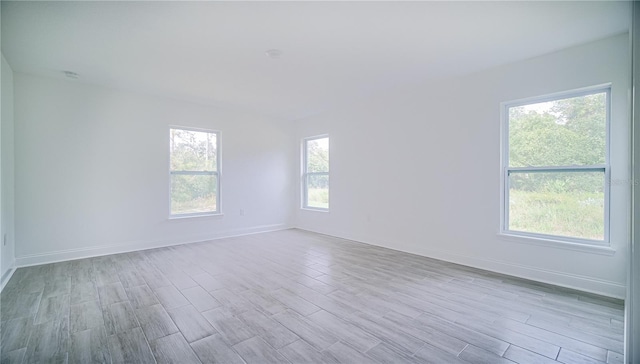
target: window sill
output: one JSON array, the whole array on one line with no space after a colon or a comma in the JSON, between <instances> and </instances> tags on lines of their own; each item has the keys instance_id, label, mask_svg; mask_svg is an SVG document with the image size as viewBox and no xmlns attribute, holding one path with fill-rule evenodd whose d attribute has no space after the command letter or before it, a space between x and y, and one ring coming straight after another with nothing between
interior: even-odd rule
<instances>
[{"instance_id":1,"label":"window sill","mask_svg":"<svg viewBox=\"0 0 640 364\"><path fill-rule=\"evenodd\" d=\"M177 221L190 219L197 218L221 218L225 215L222 213L204 213L202 214L197 214L179 215L171 216L167 219L169 220L173 220Z\"/></svg>"},{"instance_id":2,"label":"window sill","mask_svg":"<svg viewBox=\"0 0 640 364\"><path fill-rule=\"evenodd\" d=\"M584 243L574 242L536 237L507 233L499 233L498 236L500 239L512 242L534 245L557 248L576 251L597 254L609 256L613 256L617 251L609 246L592 245Z\"/></svg>"},{"instance_id":3,"label":"window sill","mask_svg":"<svg viewBox=\"0 0 640 364\"><path fill-rule=\"evenodd\" d=\"M329 213L330 211L329 209L313 208L306 207L302 207L301 210L305 211L320 212L325 213Z\"/></svg>"}]
</instances>

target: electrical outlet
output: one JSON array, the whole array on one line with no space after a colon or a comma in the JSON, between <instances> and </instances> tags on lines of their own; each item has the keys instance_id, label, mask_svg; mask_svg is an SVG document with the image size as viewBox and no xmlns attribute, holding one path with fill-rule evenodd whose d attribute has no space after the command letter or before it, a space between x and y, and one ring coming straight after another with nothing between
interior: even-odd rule
<instances>
[{"instance_id":1,"label":"electrical outlet","mask_svg":"<svg viewBox=\"0 0 640 364\"><path fill-rule=\"evenodd\" d=\"M244 209L240 209L240 216L244 216Z\"/></svg>"}]
</instances>

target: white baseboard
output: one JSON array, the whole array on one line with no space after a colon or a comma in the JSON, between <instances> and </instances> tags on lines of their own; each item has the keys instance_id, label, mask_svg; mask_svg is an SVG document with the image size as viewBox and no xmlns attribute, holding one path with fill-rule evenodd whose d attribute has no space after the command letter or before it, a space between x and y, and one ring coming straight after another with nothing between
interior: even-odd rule
<instances>
[{"instance_id":1,"label":"white baseboard","mask_svg":"<svg viewBox=\"0 0 640 364\"><path fill-rule=\"evenodd\" d=\"M16 269L16 263L14 259L9 269L0 277L0 292L2 292L2 291L11 278L14 273Z\"/></svg>"},{"instance_id":2,"label":"white baseboard","mask_svg":"<svg viewBox=\"0 0 640 364\"><path fill-rule=\"evenodd\" d=\"M617 282L602 280L591 277L571 274L501 261L474 257L448 251L423 248L407 247L395 245L369 237L355 236L335 231L321 231L304 227L297 227L300 229L376 246L418 255L467 266L534 281L619 299L626 299L626 286Z\"/></svg>"},{"instance_id":3,"label":"white baseboard","mask_svg":"<svg viewBox=\"0 0 640 364\"><path fill-rule=\"evenodd\" d=\"M246 235L289 229L291 226L284 224L272 224L240 229L230 230L204 235L192 236L185 239L179 239L131 242L104 246L56 251L38 254L20 256L16 258L15 267L23 267L80 259L136 251L178 245L202 242Z\"/></svg>"}]
</instances>

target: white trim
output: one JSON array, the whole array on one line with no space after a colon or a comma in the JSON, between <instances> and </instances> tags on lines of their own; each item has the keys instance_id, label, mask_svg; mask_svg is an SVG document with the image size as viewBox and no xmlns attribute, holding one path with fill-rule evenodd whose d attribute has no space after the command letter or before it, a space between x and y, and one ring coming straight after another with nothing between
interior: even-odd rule
<instances>
[{"instance_id":1,"label":"white trim","mask_svg":"<svg viewBox=\"0 0 640 364\"><path fill-rule=\"evenodd\" d=\"M523 238L523 242L529 242L534 243L535 240L550 241L569 244L577 244L587 246L604 247L612 249L610 243L606 241L571 237L554 235L516 230L510 230L506 231L500 231L498 234L506 237ZM533 244L536 245L545 245L543 244Z\"/></svg>"},{"instance_id":2,"label":"white trim","mask_svg":"<svg viewBox=\"0 0 640 364\"><path fill-rule=\"evenodd\" d=\"M183 220L198 217L208 218L206 217L214 218L220 218L224 217L224 213L192 213L190 214L186 214L172 215L167 219L171 221L176 220Z\"/></svg>"},{"instance_id":3,"label":"white trim","mask_svg":"<svg viewBox=\"0 0 640 364\"><path fill-rule=\"evenodd\" d=\"M189 131L199 132L214 133L219 133L220 131L215 129L211 129L195 127L185 126L174 124L172 124L168 126L171 129L179 129Z\"/></svg>"},{"instance_id":4,"label":"white trim","mask_svg":"<svg viewBox=\"0 0 640 364\"><path fill-rule=\"evenodd\" d=\"M303 141L307 141L314 140L318 139L329 138L329 134L327 133L323 133L325 134L320 134L312 136L306 137L303 138Z\"/></svg>"},{"instance_id":5,"label":"white trim","mask_svg":"<svg viewBox=\"0 0 640 364\"><path fill-rule=\"evenodd\" d=\"M301 207L301 210L304 211L320 212L325 213L330 213L329 209L323 208L305 207Z\"/></svg>"},{"instance_id":6,"label":"white trim","mask_svg":"<svg viewBox=\"0 0 640 364\"><path fill-rule=\"evenodd\" d=\"M529 244L563 249L597 254L609 256L613 256L616 252L616 250L607 245L595 245L599 242L588 243L584 243L580 241L561 240L557 239L553 236L545 237L533 235L529 235L525 233L521 234L516 234L512 232L507 233L503 232L497 234L500 239L513 242Z\"/></svg>"},{"instance_id":7,"label":"white trim","mask_svg":"<svg viewBox=\"0 0 640 364\"><path fill-rule=\"evenodd\" d=\"M535 96L502 102L500 106L507 106L512 107L521 106L534 103L541 103L560 99L584 96L599 93L607 89L611 89L613 83L605 83L601 84L552 93L539 96Z\"/></svg>"},{"instance_id":8,"label":"white trim","mask_svg":"<svg viewBox=\"0 0 640 364\"><path fill-rule=\"evenodd\" d=\"M302 150L301 183L302 187L301 192L301 203L300 208L303 210L308 210L329 212L329 208L316 207L306 205L308 202L308 187L307 180L310 175L326 175L328 178L329 200L329 207L331 206L331 188L330 165L329 167L329 171L323 172L307 172L307 167L308 151L307 144L309 141L327 138L329 145L329 166L331 162L331 149L330 145L331 141L329 134L323 134L314 136L302 138L301 148Z\"/></svg>"},{"instance_id":9,"label":"white trim","mask_svg":"<svg viewBox=\"0 0 640 364\"><path fill-rule=\"evenodd\" d=\"M11 278L15 272L17 268L16 269L16 264L15 260L11 263L11 268L1 277L0 278L0 294L4 288Z\"/></svg>"},{"instance_id":10,"label":"white trim","mask_svg":"<svg viewBox=\"0 0 640 364\"><path fill-rule=\"evenodd\" d=\"M185 239L177 239L146 241L137 241L96 247L72 249L56 251L38 254L26 255L16 258L16 267L22 267L52 263L114 254L179 245L203 242L247 235L290 229L292 227L287 224L272 224L270 225L262 225L248 228L236 229L210 234L206 234L189 237Z\"/></svg>"},{"instance_id":11,"label":"white trim","mask_svg":"<svg viewBox=\"0 0 640 364\"><path fill-rule=\"evenodd\" d=\"M417 246L397 241L392 244L374 237L354 236L336 231L321 231L301 226L297 229L305 230L365 244L377 246L453 263L534 281L619 299L624 299L626 294L626 286L621 283L585 276L544 269L501 261L481 258L456 253L451 251L431 249L425 246Z\"/></svg>"},{"instance_id":12,"label":"white trim","mask_svg":"<svg viewBox=\"0 0 640 364\"><path fill-rule=\"evenodd\" d=\"M508 125L506 114L507 108L504 102L500 104L500 148L499 183L500 187L499 196L499 209L500 215L499 226L498 228L500 232L504 231L507 225L509 209L504 207L509 204L508 199L508 194L509 188L507 174L505 167L508 163L509 158L508 153Z\"/></svg>"},{"instance_id":13,"label":"white trim","mask_svg":"<svg viewBox=\"0 0 640 364\"><path fill-rule=\"evenodd\" d=\"M187 127L173 125L169 125L169 135L171 138L171 130L181 130L213 134L216 136L216 171L171 171L171 149L169 144L168 153L168 166L169 174L168 197L168 205L169 219L182 218L189 218L205 216L222 215L221 194L221 155L221 134L219 130L213 130L201 128ZM172 214L171 205L171 190L172 176L175 175L216 175L216 210L203 212L178 214Z\"/></svg>"},{"instance_id":14,"label":"white trim","mask_svg":"<svg viewBox=\"0 0 640 364\"><path fill-rule=\"evenodd\" d=\"M573 246L575 250L596 252L602 254L613 255L616 251L611 248L610 223L611 186L609 182L611 174L610 155L611 103L612 83L598 85L537 96L502 102L500 104L500 149L500 218L499 235L523 238L520 242L543 246L555 246L566 243L565 247ZM596 94L605 93L606 100L605 105L605 115L606 119L605 130L605 165L565 166L515 167L509 167L509 124L508 109L513 107ZM510 176L511 172L522 173L555 172L561 172L602 171L604 175L604 235L603 240L594 240L509 230L509 206ZM577 248L579 246L588 246L593 245L597 249ZM601 249L605 247L609 249Z\"/></svg>"}]
</instances>

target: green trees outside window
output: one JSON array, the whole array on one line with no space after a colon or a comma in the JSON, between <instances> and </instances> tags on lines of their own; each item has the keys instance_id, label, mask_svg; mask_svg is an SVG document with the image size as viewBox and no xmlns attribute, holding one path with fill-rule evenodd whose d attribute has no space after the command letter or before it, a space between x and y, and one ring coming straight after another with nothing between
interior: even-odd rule
<instances>
[{"instance_id":1,"label":"green trees outside window","mask_svg":"<svg viewBox=\"0 0 640 364\"><path fill-rule=\"evenodd\" d=\"M304 165L303 188L304 192L303 201L303 207L307 208L322 209L329 209L329 137L318 137L304 140Z\"/></svg>"},{"instance_id":2,"label":"green trees outside window","mask_svg":"<svg viewBox=\"0 0 640 364\"><path fill-rule=\"evenodd\" d=\"M171 189L171 215L193 215L219 212L219 184L218 133L215 132L170 128L170 167Z\"/></svg>"},{"instance_id":3,"label":"green trees outside window","mask_svg":"<svg viewBox=\"0 0 640 364\"><path fill-rule=\"evenodd\" d=\"M506 230L520 232L602 241L606 241L607 211L607 138L609 89L600 89L592 92L540 102L507 106L508 147L505 171L506 201Z\"/></svg>"}]
</instances>

